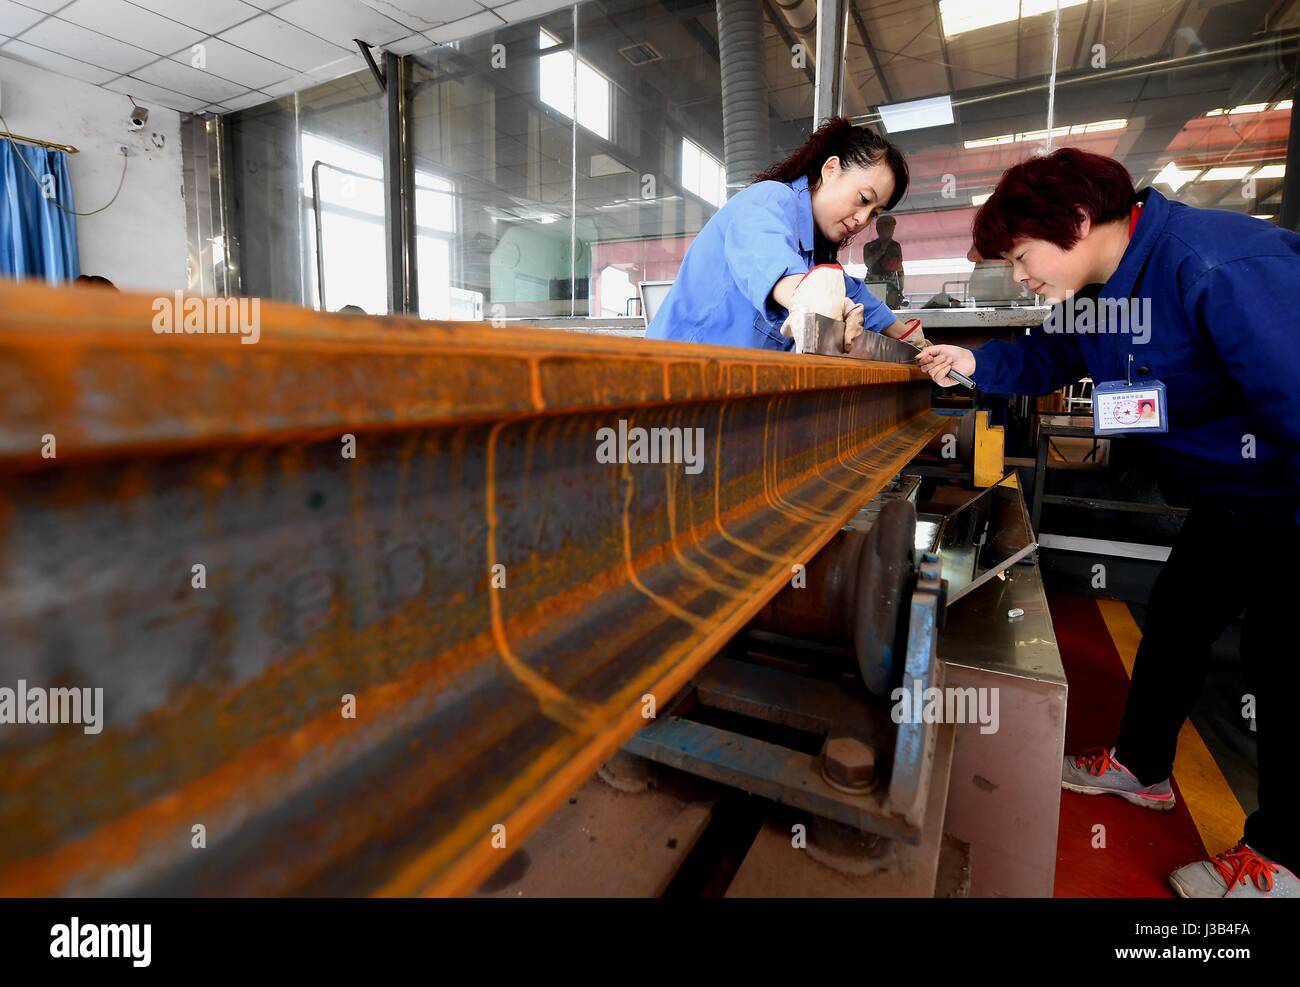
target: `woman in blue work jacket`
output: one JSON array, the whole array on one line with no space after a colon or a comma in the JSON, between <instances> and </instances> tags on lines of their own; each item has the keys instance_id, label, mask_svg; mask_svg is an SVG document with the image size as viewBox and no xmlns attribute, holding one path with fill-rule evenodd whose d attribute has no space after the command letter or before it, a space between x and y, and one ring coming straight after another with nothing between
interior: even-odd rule
<instances>
[{"instance_id":1,"label":"woman in blue work jacket","mask_svg":"<svg viewBox=\"0 0 1300 987\"><path fill-rule=\"evenodd\" d=\"M714 214L692 242L670 291L646 332L650 338L789 351L795 345L787 322L791 310L816 313L845 321L849 343L863 328L901 338L910 332L858 279L847 276L834 262L838 251L882 211L891 209L904 197L910 177L902 152L868 128L852 125L846 118L831 118L786 159L770 167ZM908 336L909 343L924 343L917 329Z\"/></svg>"},{"instance_id":2,"label":"woman in blue work jacket","mask_svg":"<svg viewBox=\"0 0 1300 987\"><path fill-rule=\"evenodd\" d=\"M1300 304L1300 235L1251 216L1172 203L1150 186L1137 194L1122 163L1069 147L1009 168L974 220L973 238L978 255L1009 260L1016 280L1056 304L1048 321L1014 343L995 340L974 351L951 345L929 346L917 359L940 385L951 386L950 369L966 374L987 391L1042 395L1090 375L1094 383L1094 422L1149 431L1122 440L1142 443L1162 476L1189 494L1189 513L1151 592L1121 728L1114 747L1096 747L1063 760L1063 788L1085 794L1113 794L1147 808L1172 810L1175 798L1170 782L1179 733L1201 689L1212 644L1244 608L1241 649L1248 693L1241 701L1258 739L1259 797L1239 843L1224 854L1174 870L1169 882L1184 897L1300 897L1300 719L1292 707L1300 695L1300 668L1290 616L1298 586L1292 562L1300 545ZM1075 324L1082 310L1086 332Z\"/></svg>"}]
</instances>

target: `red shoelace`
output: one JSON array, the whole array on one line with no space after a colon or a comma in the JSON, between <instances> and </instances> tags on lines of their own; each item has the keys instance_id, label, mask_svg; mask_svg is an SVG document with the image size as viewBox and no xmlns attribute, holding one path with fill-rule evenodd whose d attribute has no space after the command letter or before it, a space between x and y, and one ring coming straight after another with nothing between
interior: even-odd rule
<instances>
[{"instance_id":1,"label":"red shoelace","mask_svg":"<svg viewBox=\"0 0 1300 987\"><path fill-rule=\"evenodd\" d=\"M1272 875L1278 871L1277 865L1266 861L1244 844L1239 844L1231 850L1220 854L1211 862L1222 877L1229 891L1238 883L1245 884L1247 876L1251 878L1259 890L1271 893L1274 883Z\"/></svg>"},{"instance_id":2,"label":"red shoelace","mask_svg":"<svg viewBox=\"0 0 1300 987\"><path fill-rule=\"evenodd\" d=\"M1083 753L1075 758L1076 766L1086 768L1093 776L1101 776L1112 766L1119 767L1118 763L1112 758L1110 749L1098 747L1085 749Z\"/></svg>"}]
</instances>

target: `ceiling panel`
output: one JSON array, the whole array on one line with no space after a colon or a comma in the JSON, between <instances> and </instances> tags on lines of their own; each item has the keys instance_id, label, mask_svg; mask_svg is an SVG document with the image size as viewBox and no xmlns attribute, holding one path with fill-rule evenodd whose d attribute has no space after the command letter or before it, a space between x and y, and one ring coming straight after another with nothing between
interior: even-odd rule
<instances>
[{"instance_id":1,"label":"ceiling panel","mask_svg":"<svg viewBox=\"0 0 1300 987\"><path fill-rule=\"evenodd\" d=\"M379 45L408 36L411 32L408 27L389 18L354 0L292 0L275 11L275 16L347 49L355 49L353 39L359 38L373 45Z\"/></svg>"},{"instance_id":2,"label":"ceiling panel","mask_svg":"<svg viewBox=\"0 0 1300 987\"><path fill-rule=\"evenodd\" d=\"M417 33L402 39L384 44L383 48L396 54L401 55L411 54L431 47L434 43L425 35Z\"/></svg>"},{"instance_id":3,"label":"ceiling panel","mask_svg":"<svg viewBox=\"0 0 1300 987\"><path fill-rule=\"evenodd\" d=\"M43 19L42 13L8 0L0 0L0 33L8 36L12 36L22 32Z\"/></svg>"},{"instance_id":4,"label":"ceiling panel","mask_svg":"<svg viewBox=\"0 0 1300 987\"><path fill-rule=\"evenodd\" d=\"M147 106L160 106L184 112L196 112L202 109L208 101L177 93L144 81L121 75L119 78L104 84L104 88L127 95Z\"/></svg>"},{"instance_id":5,"label":"ceiling panel","mask_svg":"<svg viewBox=\"0 0 1300 987\"><path fill-rule=\"evenodd\" d=\"M102 84L116 77L118 73L91 65L26 43L20 40L11 40L0 49L0 56L10 57L54 72L63 76L98 85Z\"/></svg>"},{"instance_id":6,"label":"ceiling panel","mask_svg":"<svg viewBox=\"0 0 1300 987\"><path fill-rule=\"evenodd\" d=\"M444 43L470 37L503 26L506 22L491 11L481 10L479 13L424 32L433 42Z\"/></svg>"},{"instance_id":7,"label":"ceiling panel","mask_svg":"<svg viewBox=\"0 0 1300 987\"><path fill-rule=\"evenodd\" d=\"M225 80L169 59L162 59L133 73L131 77L200 99L205 103L216 102L241 95L247 91L247 87Z\"/></svg>"},{"instance_id":8,"label":"ceiling panel","mask_svg":"<svg viewBox=\"0 0 1300 987\"><path fill-rule=\"evenodd\" d=\"M78 0L57 13L59 18L160 55L167 55L203 39L204 32L169 19L159 14L136 6L123 0Z\"/></svg>"},{"instance_id":9,"label":"ceiling panel","mask_svg":"<svg viewBox=\"0 0 1300 987\"><path fill-rule=\"evenodd\" d=\"M494 12L503 19L513 22L530 19L572 5L564 0L511 0L511 2L493 6Z\"/></svg>"},{"instance_id":10,"label":"ceiling panel","mask_svg":"<svg viewBox=\"0 0 1300 987\"><path fill-rule=\"evenodd\" d=\"M202 42L204 59L202 66L194 66L194 54L188 47L174 55L173 60L192 67L200 68L211 75L240 84L246 88L256 90L298 74L294 69L254 54L216 38L207 38Z\"/></svg>"},{"instance_id":11,"label":"ceiling panel","mask_svg":"<svg viewBox=\"0 0 1300 987\"><path fill-rule=\"evenodd\" d=\"M205 34L214 34L262 14L260 9L242 0L129 0L135 5L163 15L181 23L191 26Z\"/></svg>"},{"instance_id":12,"label":"ceiling panel","mask_svg":"<svg viewBox=\"0 0 1300 987\"><path fill-rule=\"evenodd\" d=\"M23 0L23 6L38 10L47 13L52 13L68 5L73 0Z\"/></svg>"},{"instance_id":13,"label":"ceiling panel","mask_svg":"<svg viewBox=\"0 0 1300 987\"><path fill-rule=\"evenodd\" d=\"M221 33L221 39L269 59L281 62L299 71L305 72L336 60L346 54L346 50L268 13L260 16Z\"/></svg>"},{"instance_id":14,"label":"ceiling panel","mask_svg":"<svg viewBox=\"0 0 1300 987\"><path fill-rule=\"evenodd\" d=\"M474 0L359 0L366 6L408 27L412 32L419 32L435 26L465 18L493 4Z\"/></svg>"},{"instance_id":15,"label":"ceiling panel","mask_svg":"<svg viewBox=\"0 0 1300 987\"><path fill-rule=\"evenodd\" d=\"M22 34L21 40L104 68L126 73L157 59L156 54L69 22L49 17Z\"/></svg>"}]
</instances>

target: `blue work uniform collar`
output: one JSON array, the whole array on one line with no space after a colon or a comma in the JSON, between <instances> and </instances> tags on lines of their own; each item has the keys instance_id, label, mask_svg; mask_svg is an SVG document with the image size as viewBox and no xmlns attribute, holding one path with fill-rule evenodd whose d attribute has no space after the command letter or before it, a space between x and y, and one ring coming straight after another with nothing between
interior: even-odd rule
<instances>
[{"instance_id":1,"label":"blue work uniform collar","mask_svg":"<svg viewBox=\"0 0 1300 987\"><path fill-rule=\"evenodd\" d=\"M1147 187L1136 194L1136 201L1143 203L1138 224L1116 270L1102 288L1099 296L1109 298L1122 298L1131 297L1137 280L1168 218L1169 202L1155 187Z\"/></svg>"},{"instance_id":2,"label":"blue work uniform collar","mask_svg":"<svg viewBox=\"0 0 1300 987\"><path fill-rule=\"evenodd\" d=\"M801 176L789 184L798 197L798 233L800 245L804 252L813 253L815 244L811 195L807 176Z\"/></svg>"}]
</instances>

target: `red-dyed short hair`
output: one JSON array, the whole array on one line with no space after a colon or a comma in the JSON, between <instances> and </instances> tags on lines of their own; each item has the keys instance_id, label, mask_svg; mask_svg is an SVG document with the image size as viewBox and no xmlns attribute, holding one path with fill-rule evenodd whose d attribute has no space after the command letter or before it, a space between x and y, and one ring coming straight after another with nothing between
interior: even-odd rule
<instances>
[{"instance_id":1,"label":"red-dyed short hair","mask_svg":"<svg viewBox=\"0 0 1300 987\"><path fill-rule=\"evenodd\" d=\"M1135 195L1132 180L1124 166L1113 158L1066 146L1044 156L1035 157L1007 169L989 199L979 208L973 223L973 239L976 250L985 259L998 259L1022 239L1048 240L1063 249L1071 249L1079 240L1079 226L1085 215L1093 225L1128 217Z\"/></svg>"}]
</instances>

